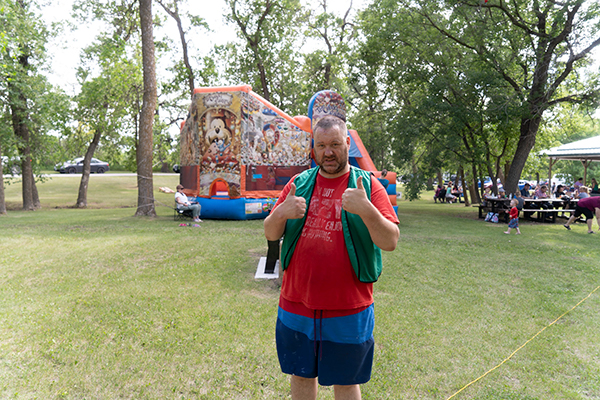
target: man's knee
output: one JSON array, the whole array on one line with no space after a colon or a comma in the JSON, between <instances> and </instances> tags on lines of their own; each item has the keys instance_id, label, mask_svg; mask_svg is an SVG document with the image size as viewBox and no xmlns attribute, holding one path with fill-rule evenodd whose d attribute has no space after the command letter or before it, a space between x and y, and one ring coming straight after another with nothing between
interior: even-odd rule
<instances>
[{"instance_id":1,"label":"man's knee","mask_svg":"<svg viewBox=\"0 0 600 400\"><path fill-rule=\"evenodd\" d=\"M334 394L336 400L360 400L361 396L360 385L334 385Z\"/></svg>"}]
</instances>

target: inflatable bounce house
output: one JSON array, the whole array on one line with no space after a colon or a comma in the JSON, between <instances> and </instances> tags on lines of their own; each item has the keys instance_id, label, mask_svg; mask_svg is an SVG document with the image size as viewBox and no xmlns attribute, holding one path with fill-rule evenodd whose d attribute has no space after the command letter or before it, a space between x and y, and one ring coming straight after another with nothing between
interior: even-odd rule
<instances>
[{"instance_id":1,"label":"inflatable bounce house","mask_svg":"<svg viewBox=\"0 0 600 400\"><path fill-rule=\"evenodd\" d=\"M251 90L250 86L195 88L187 120L183 124L181 129L180 170L180 183L185 187L184 192L189 197L195 198L201 206L201 217L209 219L250 219L265 218L285 185L293 176L315 165L311 157L311 120L305 116L291 117ZM351 164L374 173L376 177L380 176L356 131L350 130L351 144L349 155ZM389 172L386 177L390 183L387 188L392 205L396 206L396 174Z\"/></svg>"}]
</instances>

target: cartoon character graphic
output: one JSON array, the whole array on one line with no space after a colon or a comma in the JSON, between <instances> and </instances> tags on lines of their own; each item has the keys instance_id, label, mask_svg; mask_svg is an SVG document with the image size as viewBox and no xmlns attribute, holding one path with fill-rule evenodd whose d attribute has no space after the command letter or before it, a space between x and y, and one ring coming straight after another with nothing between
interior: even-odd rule
<instances>
[{"instance_id":1,"label":"cartoon character graphic","mask_svg":"<svg viewBox=\"0 0 600 400\"><path fill-rule=\"evenodd\" d=\"M233 132L236 128L236 119L234 115L226 110L220 109L212 109L207 111L202 120L202 125L205 131L203 143L204 151L201 162L202 170L204 173L233 172L237 172L239 164L234 149L234 136Z\"/></svg>"},{"instance_id":2,"label":"cartoon character graphic","mask_svg":"<svg viewBox=\"0 0 600 400\"><path fill-rule=\"evenodd\" d=\"M206 138L207 146L214 142L221 142L224 146L225 144L229 145L232 137L231 132L227 128L223 119L219 118L214 118L210 124L210 130L206 133Z\"/></svg>"},{"instance_id":3,"label":"cartoon character graphic","mask_svg":"<svg viewBox=\"0 0 600 400\"><path fill-rule=\"evenodd\" d=\"M277 126L271 123L267 123L263 128L264 140L267 146L267 152L271 153L279 141L280 137L280 132Z\"/></svg>"}]
</instances>

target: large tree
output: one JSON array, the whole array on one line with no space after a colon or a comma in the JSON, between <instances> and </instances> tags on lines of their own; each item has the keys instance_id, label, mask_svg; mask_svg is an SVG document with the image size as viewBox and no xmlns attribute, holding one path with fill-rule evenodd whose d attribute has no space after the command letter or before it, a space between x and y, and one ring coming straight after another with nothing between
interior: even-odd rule
<instances>
[{"instance_id":1,"label":"large tree","mask_svg":"<svg viewBox=\"0 0 600 400\"><path fill-rule=\"evenodd\" d=\"M597 98L599 86L597 79L586 79L589 75L577 73L589 64L590 52L600 44L600 30L597 24L599 13L598 3L581 0L558 2L552 0L540 1L515 0L511 1L496 1L464 0L446 1L443 8L434 2L422 0L415 1L403 0L394 5L408 9L422 16L426 27L433 27L444 40L462 49L465 54L476 56L479 66L494 72L512 92L515 99L520 103L519 138L512 155L505 185L511 192L516 189L527 158L535 143L537 134L545 112L553 106L562 102L578 103ZM414 27L415 31L422 29L421 25Z\"/></svg>"},{"instance_id":2,"label":"large tree","mask_svg":"<svg viewBox=\"0 0 600 400\"><path fill-rule=\"evenodd\" d=\"M15 147L21 163L23 210L32 210L41 207L34 176L36 166L35 159L43 149L43 135L48 131L48 121L54 118L53 97L58 94L48 83L42 73L46 60L46 51L45 47L50 35L39 16L35 14L35 2L23 0L4 0L0 9L0 19L2 28L2 39L0 59L0 96L3 106L1 110L3 114L2 119L9 122L12 128L12 138L7 138L6 131L0 138L4 143L3 149Z\"/></svg>"},{"instance_id":3,"label":"large tree","mask_svg":"<svg viewBox=\"0 0 600 400\"><path fill-rule=\"evenodd\" d=\"M267 100L288 111L292 111L296 105L299 85L296 72L299 67L299 61L297 52L300 24L303 16L299 0L226 0L231 11L226 15L227 20L235 24L242 45L232 43L227 48L228 64L225 71L233 78L238 80L237 84L242 83L249 83L254 89L258 93Z\"/></svg>"},{"instance_id":4,"label":"large tree","mask_svg":"<svg viewBox=\"0 0 600 400\"><path fill-rule=\"evenodd\" d=\"M144 86L142 110L140 115L139 138L136 154L137 161L138 205L135 216L156 216L153 191L153 126L157 105L157 92L155 62L155 52L152 15L152 0L139 0L139 9L142 40L143 80Z\"/></svg>"},{"instance_id":5,"label":"large tree","mask_svg":"<svg viewBox=\"0 0 600 400\"><path fill-rule=\"evenodd\" d=\"M127 122L132 115L134 121L138 111L137 99L142 88L141 73L136 48L129 45L119 37L108 37L104 35L100 35L96 42L84 50L82 57L82 62L78 72L81 85L81 91L75 98L77 106L75 112L78 123L77 127L68 138L72 140L82 140L87 146L83 162L83 171L77 198L76 207L83 208L87 206L87 189L89 184L91 160L102 139L105 145L115 144L121 145L120 135L127 130ZM97 76L92 75L96 72Z\"/></svg>"}]
</instances>

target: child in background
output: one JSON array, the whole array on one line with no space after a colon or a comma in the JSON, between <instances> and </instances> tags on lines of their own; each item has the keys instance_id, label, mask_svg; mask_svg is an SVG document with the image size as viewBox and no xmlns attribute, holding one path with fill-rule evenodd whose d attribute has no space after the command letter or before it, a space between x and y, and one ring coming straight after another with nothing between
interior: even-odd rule
<instances>
[{"instance_id":1,"label":"child in background","mask_svg":"<svg viewBox=\"0 0 600 400\"><path fill-rule=\"evenodd\" d=\"M517 199L512 199L510 203L511 207L510 212L509 210L510 220L508 226L508 230L503 233L508 234L510 234L512 228L515 228L517 232L516 234L520 234L520 231L518 223L518 216L519 212L517 208L518 203Z\"/></svg>"}]
</instances>

